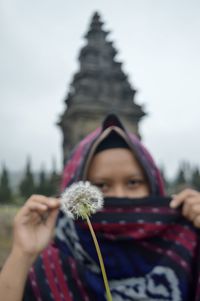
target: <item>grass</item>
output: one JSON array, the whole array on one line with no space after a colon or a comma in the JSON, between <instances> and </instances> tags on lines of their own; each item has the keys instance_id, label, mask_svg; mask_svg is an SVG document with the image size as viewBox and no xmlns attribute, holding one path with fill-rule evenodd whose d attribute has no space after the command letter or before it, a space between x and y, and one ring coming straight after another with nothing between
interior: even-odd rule
<instances>
[{"instance_id":1,"label":"grass","mask_svg":"<svg viewBox=\"0 0 200 301\"><path fill-rule=\"evenodd\" d=\"M6 206L0 206L0 268L1 268L4 262L10 251L12 243L12 230L13 220L18 208L17 206L8 206L4 205Z\"/></svg>"}]
</instances>

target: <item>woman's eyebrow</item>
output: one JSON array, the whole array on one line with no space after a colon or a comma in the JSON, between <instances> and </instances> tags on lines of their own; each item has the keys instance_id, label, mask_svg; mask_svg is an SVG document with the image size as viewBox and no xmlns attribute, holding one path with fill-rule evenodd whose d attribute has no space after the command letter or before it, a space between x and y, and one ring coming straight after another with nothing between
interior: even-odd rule
<instances>
[{"instance_id":1,"label":"woman's eyebrow","mask_svg":"<svg viewBox=\"0 0 200 301\"><path fill-rule=\"evenodd\" d=\"M129 173L131 174L126 177L135 177L133 178L137 177L144 178L144 175L142 173L138 172L134 173Z\"/></svg>"},{"instance_id":2,"label":"woman's eyebrow","mask_svg":"<svg viewBox=\"0 0 200 301\"><path fill-rule=\"evenodd\" d=\"M89 180L96 181L103 181L111 179L108 177L101 176L103 177L99 176L94 176L96 177L93 177Z\"/></svg>"}]
</instances>

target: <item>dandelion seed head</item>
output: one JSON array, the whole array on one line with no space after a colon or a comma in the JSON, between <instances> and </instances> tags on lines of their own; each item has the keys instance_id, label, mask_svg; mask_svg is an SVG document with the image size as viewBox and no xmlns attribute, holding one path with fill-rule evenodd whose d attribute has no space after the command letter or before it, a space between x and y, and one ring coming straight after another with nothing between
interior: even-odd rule
<instances>
[{"instance_id":1,"label":"dandelion seed head","mask_svg":"<svg viewBox=\"0 0 200 301\"><path fill-rule=\"evenodd\" d=\"M83 219L87 216L89 216L102 208L103 204L103 196L101 192L97 187L93 185L88 181L80 181L75 183L74 183L64 191L61 197L61 210L69 216L69 217L74 218L82 217Z\"/></svg>"}]
</instances>

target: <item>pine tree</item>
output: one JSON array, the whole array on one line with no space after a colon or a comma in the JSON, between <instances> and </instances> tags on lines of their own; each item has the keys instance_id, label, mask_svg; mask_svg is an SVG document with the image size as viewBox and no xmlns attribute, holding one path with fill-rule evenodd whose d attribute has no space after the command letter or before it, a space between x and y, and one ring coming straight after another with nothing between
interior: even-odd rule
<instances>
[{"instance_id":1,"label":"pine tree","mask_svg":"<svg viewBox=\"0 0 200 301\"><path fill-rule=\"evenodd\" d=\"M163 179L165 190L168 191L170 187L170 183L166 175L165 169L164 166L162 166L159 168L161 175L162 179Z\"/></svg>"},{"instance_id":2,"label":"pine tree","mask_svg":"<svg viewBox=\"0 0 200 301\"><path fill-rule=\"evenodd\" d=\"M186 178L184 169L183 169L180 167L177 174L176 181L175 179L176 185L181 185L186 184Z\"/></svg>"},{"instance_id":3,"label":"pine tree","mask_svg":"<svg viewBox=\"0 0 200 301\"><path fill-rule=\"evenodd\" d=\"M55 171L57 170L53 169L49 177L49 194L50 196L54 196L58 195L59 191L60 177L60 175Z\"/></svg>"},{"instance_id":4,"label":"pine tree","mask_svg":"<svg viewBox=\"0 0 200 301\"><path fill-rule=\"evenodd\" d=\"M60 191L59 192L60 184L60 175L57 173L56 168L56 163L55 158L52 158L52 169L49 175L48 180L48 196L56 196L58 195Z\"/></svg>"},{"instance_id":5,"label":"pine tree","mask_svg":"<svg viewBox=\"0 0 200 301\"><path fill-rule=\"evenodd\" d=\"M25 169L24 176L19 186L20 193L22 197L27 198L31 196L31 195L35 193L35 189L34 178L31 167L31 161L28 157Z\"/></svg>"},{"instance_id":6,"label":"pine tree","mask_svg":"<svg viewBox=\"0 0 200 301\"><path fill-rule=\"evenodd\" d=\"M49 185L47 176L45 171L44 168L42 168L39 174L38 185L37 183L36 189L36 193L39 194L48 196L49 194Z\"/></svg>"},{"instance_id":7,"label":"pine tree","mask_svg":"<svg viewBox=\"0 0 200 301\"><path fill-rule=\"evenodd\" d=\"M178 168L177 175L176 175L174 183L175 189L176 192L181 190L189 186L191 186L191 168L188 162L182 162Z\"/></svg>"},{"instance_id":8,"label":"pine tree","mask_svg":"<svg viewBox=\"0 0 200 301\"><path fill-rule=\"evenodd\" d=\"M193 187L198 190L200 191L200 172L198 167L195 167L193 170L191 177L191 181L192 187Z\"/></svg>"},{"instance_id":9,"label":"pine tree","mask_svg":"<svg viewBox=\"0 0 200 301\"><path fill-rule=\"evenodd\" d=\"M0 181L0 203L4 204L9 202L12 201L12 193L10 185L9 174L7 169L5 165L4 164L2 171Z\"/></svg>"}]
</instances>

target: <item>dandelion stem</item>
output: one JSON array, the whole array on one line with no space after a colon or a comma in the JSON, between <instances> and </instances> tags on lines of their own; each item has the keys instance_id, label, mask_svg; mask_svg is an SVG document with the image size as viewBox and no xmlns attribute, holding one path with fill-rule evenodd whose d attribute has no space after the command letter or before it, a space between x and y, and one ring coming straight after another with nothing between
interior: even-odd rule
<instances>
[{"instance_id":1,"label":"dandelion stem","mask_svg":"<svg viewBox=\"0 0 200 301\"><path fill-rule=\"evenodd\" d=\"M100 266L102 273L104 283L107 297L107 301L112 301L112 298L109 286L107 277L103 260L99 245L94 231L92 225L88 216L89 215L85 215L85 218L86 220L90 231L94 242L98 257L100 265Z\"/></svg>"}]
</instances>

